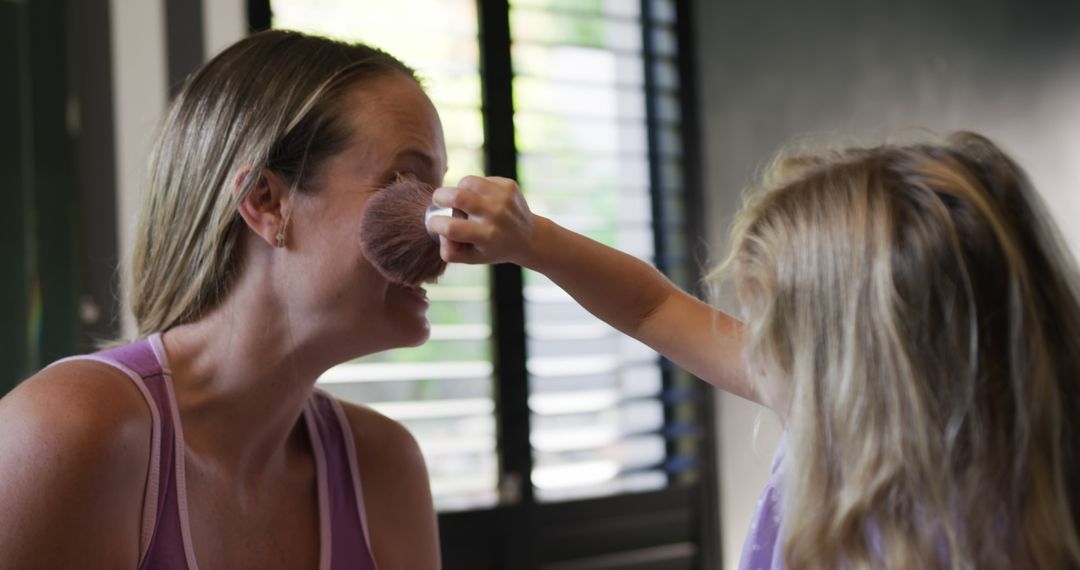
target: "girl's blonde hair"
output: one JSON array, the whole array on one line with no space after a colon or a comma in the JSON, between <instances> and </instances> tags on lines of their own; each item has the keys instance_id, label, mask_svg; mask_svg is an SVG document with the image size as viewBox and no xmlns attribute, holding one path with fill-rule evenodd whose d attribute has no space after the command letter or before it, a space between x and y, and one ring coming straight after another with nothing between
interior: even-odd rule
<instances>
[{"instance_id":1,"label":"girl's blonde hair","mask_svg":"<svg viewBox=\"0 0 1080 570\"><path fill-rule=\"evenodd\" d=\"M891 145L782 160L736 222L730 259L737 295L748 317L748 361L756 372L786 384L786 401L776 403L787 417L789 445L783 468L782 540L785 563L792 568L1080 568L1077 517L1080 513L1080 301L1074 264L1022 170L988 139L972 133L957 133L941 144Z\"/></svg>"},{"instance_id":2,"label":"girl's blonde hair","mask_svg":"<svg viewBox=\"0 0 1080 570\"><path fill-rule=\"evenodd\" d=\"M363 44L350 44L288 31L270 31L254 34L234 44L195 72L170 106L151 156L148 188L139 221L130 269L131 285L128 299L140 337L200 318L224 298L241 267L240 246L245 227L236 209L266 169L276 173L297 192L317 190L320 163L344 149L353 134L344 117L344 95L353 87L375 77L398 74L415 79L414 72L392 56ZM241 181L236 178L245 170L248 174Z\"/></svg>"}]
</instances>

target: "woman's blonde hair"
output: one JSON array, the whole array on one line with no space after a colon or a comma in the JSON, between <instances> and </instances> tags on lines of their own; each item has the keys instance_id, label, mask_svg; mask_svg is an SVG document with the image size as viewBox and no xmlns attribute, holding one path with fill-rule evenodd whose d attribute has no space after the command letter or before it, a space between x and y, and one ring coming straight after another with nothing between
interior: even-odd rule
<instances>
[{"instance_id":1,"label":"woman's blonde hair","mask_svg":"<svg viewBox=\"0 0 1080 570\"><path fill-rule=\"evenodd\" d=\"M756 372L785 383L787 400L777 403L787 418L789 445L783 468L782 540L785 563L792 568L1080 568L1077 517L1080 513L1080 304L1074 263L1022 170L988 139L972 133L956 133L943 143L884 146L783 159L737 220L730 259L737 295L748 317L748 361Z\"/></svg>"},{"instance_id":2,"label":"woman's blonde hair","mask_svg":"<svg viewBox=\"0 0 1080 570\"><path fill-rule=\"evenodd\" d=\"M169 108L151 157L148 187L137 229L131 265L130 305L140 337L200 318L224 298L241 267L240 245L245 226L236 209L266 169L274 172L296 191L307 192L318 188L319 166L325 159L343 150L353 134L344 117L344 93L370 78L398 74L415 79L414 72L392 56L363 44L350 44L288 31L269 31L251 35L222 52L191 76ZM248 174L242 181L236 178L245 170Z\"/></svg>"}]
</instances>

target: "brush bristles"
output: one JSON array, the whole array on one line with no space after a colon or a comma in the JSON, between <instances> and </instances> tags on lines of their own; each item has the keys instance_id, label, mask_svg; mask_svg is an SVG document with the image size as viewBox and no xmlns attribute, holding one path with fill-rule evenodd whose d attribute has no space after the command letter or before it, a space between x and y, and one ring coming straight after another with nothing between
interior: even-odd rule
<instances>
[{"instance_id":1,"label":"brush bristles","mask_svg":"<svg viewBox=\"0 0 1080 570\"><path fill-rule=\"evenodd\" d=\"M414 179L401 177L393 183L375 194L368 202L362 221L361 236L367 257L378 270L391 282L407 285L416 285L434 280L444 272L446 264L439 255L439 242L428 234L425 224L425 211L431 203L432 187Z\"/></svg>"}]
</instances>

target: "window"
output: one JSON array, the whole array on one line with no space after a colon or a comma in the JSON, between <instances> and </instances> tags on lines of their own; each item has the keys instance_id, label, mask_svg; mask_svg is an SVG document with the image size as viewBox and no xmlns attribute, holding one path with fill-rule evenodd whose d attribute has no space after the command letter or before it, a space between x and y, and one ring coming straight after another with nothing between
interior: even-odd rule
<instances>
[{"instance_id":1,"label":"window","mask_svg":"<svg viewBox=\"0 0 1080 570\"><path fill-rule=\"evenodd\" d=\"M651 209L640 2L570 3L539 0L512 0L510 10L519 180L533 208L575 231L654 263L654 245ZM533 417L531 440L535 462L532 481L541 502L655 489L666 487L663 386L657 354L591 316L545 276L528 271L524 290L528 341L529 405Z\"/></svg>"},{"instance_id":2,"label":"window","mask_svg":"<svg viewBox=\"0 0 1080 570\"><path fill-rule=\"evenodd\" d=\"M380 353L330 370L320 381L323 388L343 398L365 403L401 421L416 435L430 466L447 568L645 568L692 568L711 563L719 536L709 517L714 508L710 397L703 385L638 343L590 316L544 276L510 266L484 267L452 266L438 286L431 288L433 339L424 347ZM684 288L696 277L686 242L696 234L692 185L692 135L681 127L687 93L682 86L679 27L686 6L676 0L399 0L270 0L274 25L378 45L417 69L443 120L449 154L448 184L478 171L517 178L535 210L571 228L657 265Z\"/></svg>"}]
</instances>

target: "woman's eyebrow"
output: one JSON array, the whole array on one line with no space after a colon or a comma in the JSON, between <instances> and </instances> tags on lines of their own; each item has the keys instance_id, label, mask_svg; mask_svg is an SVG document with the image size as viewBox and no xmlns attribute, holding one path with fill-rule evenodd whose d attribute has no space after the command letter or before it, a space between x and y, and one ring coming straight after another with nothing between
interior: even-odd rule
<instances>
[{"instance_id":1,"label":"woman's eyebrow","mask_svg":"<svg viewBox=\"0 0 1080 570\"><path fill-rule=\"evenodd\" d=\"M410 148L399 152L394 158L394 162L397 163L410 159L414 159L420 161L424 167L430 170L434 170L436 161L432 156L422 150Z\"/></svg>"}]
</instances>

